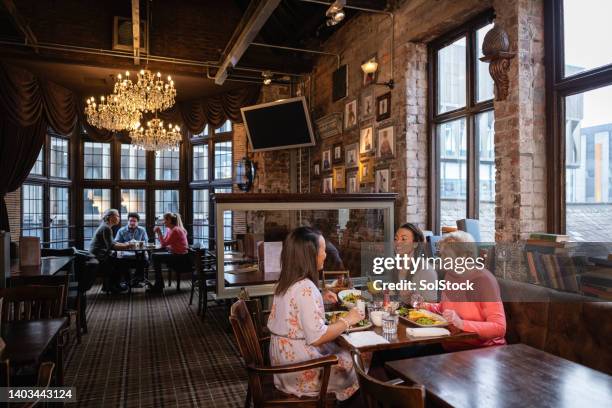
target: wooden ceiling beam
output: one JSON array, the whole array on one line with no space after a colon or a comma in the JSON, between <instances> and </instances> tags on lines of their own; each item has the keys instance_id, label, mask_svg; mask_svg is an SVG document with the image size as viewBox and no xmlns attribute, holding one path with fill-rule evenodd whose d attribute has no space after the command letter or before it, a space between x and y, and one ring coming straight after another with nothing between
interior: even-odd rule
<instances>
[{"instance_id":1,"label":"wooden ceiling beam","mask_svg":"<svg viewBox=\"0 0 612 408\"><path fill-rule=\"evenodd\" d=\"M257 3L249 7L242 20L234 32L226 50L223 54L223 59L215 76L215 83L222 86L228 75L228 70L236 66L247 49L258 33L280 3L280 0L261 0L250 4Z\"/></svg>"},{"instance_id":2,"label":"wooden ceiling beam","mask_svg":"<svg viewBox=\"0 0 612 408\"><path fill-rule=\"evenodd\" d=\"M30 27L25 18L19 13L13 0L2 0L4 6L8 12L12 19L14 24L18 30L20 30L25 37L26 43L34 48L35 52L38 53L39 51L37 47L38 42L36 37Z\"/></svg>"},{"instance_id":3,"label":"wooden ceiling beam","mask_svg":"<svg viewBox=\"0 0 612 408\"><path fill-rule=\"evenodd\" d=\"M136 65L140 65L140 19L139 0L131 0L132 10L132 21L133 41L134 63Z\"/></svg>"}]
</instances>

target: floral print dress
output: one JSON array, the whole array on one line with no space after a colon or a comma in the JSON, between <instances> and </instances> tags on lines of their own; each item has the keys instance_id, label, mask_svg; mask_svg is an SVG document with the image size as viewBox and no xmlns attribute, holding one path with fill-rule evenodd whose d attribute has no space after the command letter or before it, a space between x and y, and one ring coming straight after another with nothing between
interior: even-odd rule
<instances>
[{"instance_id":1,"label":"floral print dress","mask_svg":"<svg viewBox=\"0 0 612 408\"><path fill-rule=\"evenodd\" d=\"M270 353L271 365L282 365L301 362L330 355L336 355L339 361L337 365L332 366L328 388L328 392L334 392L338 401L346 400L358 390L358 383L349 352L330 342L317 347L311 344L317 340L326 333L327 327L325 323L323 299L316 285L310 279L304 279L292 285L282 296L275 295L267 326L271 330ZM282 391L299 397L318 395L320 388L320 378L322 374L322 369L311 369L300 372L274 375L275 387Z\"/></svg>"}]
</instances>

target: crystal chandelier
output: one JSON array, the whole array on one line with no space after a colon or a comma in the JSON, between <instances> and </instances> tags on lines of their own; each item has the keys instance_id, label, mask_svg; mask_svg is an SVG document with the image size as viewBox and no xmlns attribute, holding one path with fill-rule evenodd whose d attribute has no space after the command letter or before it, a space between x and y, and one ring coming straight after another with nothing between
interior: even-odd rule
<instances>
[{"instance_id":1,"label":"crystal chandelier","mask_svg":"<svg viewBox=\"0 0 612 408\"><path fill-rule=\"evenodd\" d=\"M164 126L164 122L156 117L147 122L146 129L138 123L138 126L129 133L132 140L132 144L142 149L155 151L164 150L177 149L181 141L180 127L177 125L168 124L167 129Z\"/></svg>"},{"instance_id":2,"label":"crystal chandelier","mask_svg":"<svg viewBox=\"0 0 612 408\"><path fill-rule=\"evenodd\" d=\"M173 106L175 102L176 92L173 81L169 75L166 82L162 79L160 71L154 74L148 69L142 69L137 75L137 81L133 82L130 78L129 71L126 71L125 77L119 75L114 87L114 94L118 96L119 104L128 111L154 112L165 110Z\"/></svg>"},{"instance_id":3,"label":"crystal chandelier","mask_svg":"<svg viewBox=\"0 0 612 408\"><path fill-rule=\"evenodd\" d=\"M90 124L98 128L114 131L128 130L135 129L140 120L142 115L140 111L130 111L125 109L119 102L119 98L114 94L107 97L101 96L98 103L93 96L87 100L87 105L85 108L85 113Z\"/></svg>"}]
</instances>

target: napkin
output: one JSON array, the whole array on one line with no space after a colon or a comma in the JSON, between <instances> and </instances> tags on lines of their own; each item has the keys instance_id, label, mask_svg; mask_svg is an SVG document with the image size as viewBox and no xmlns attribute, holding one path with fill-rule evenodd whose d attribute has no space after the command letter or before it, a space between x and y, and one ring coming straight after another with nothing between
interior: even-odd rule
<instances>
[{"instance_id":1,"label":"napkin","mask_svg":"<svg viewBox=\"0 0 612 408\"><path fill-rule=\"evenodd\" d=\"M413 337L431 337L446 336L450 335L449 329L441 328L435 328L406 328L406 335Z\"/></svg>"},{"instance_id":2,"label":"napkin","mask_svg":"<svg viewBox=\"0 0 612 408\"><path fill-rule=\"evenodd\" d=\"M375 345L380 344L389 343L389 341L384 338L373 331L361 331L342 335L352 346L359 348L360 347Z\"/></svg>"}]
</instances>

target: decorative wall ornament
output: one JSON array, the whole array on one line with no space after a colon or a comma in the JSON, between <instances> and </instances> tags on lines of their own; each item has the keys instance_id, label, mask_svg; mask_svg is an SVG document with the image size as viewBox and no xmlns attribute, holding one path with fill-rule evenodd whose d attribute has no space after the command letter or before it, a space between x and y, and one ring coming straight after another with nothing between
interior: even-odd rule
<instances>
[{"instance_id":1,"label":"decorative wall ornament","mask_svg":"<svg viewBox=\"0 0 612 408\"><path fill-rule=\"evenodd\" d=\"M343 119L342 113L335 112L315 120L315 124L318 136L321 140L329 138L338 135L342 134L343 124Z\"/></svg>"},{"instance_id":2,"label":"decorative wall ornament","mask_svg":"<svg viewBox=\"0 0 612 408\"><path fill-rule=\"evenodd\" d=\"M515 53L510 51L510 42L507 32L502 28L496 22L493 27L485 36L483 41L482 52L484 56L480 58L481 61L489 63L489 72L495 84L495 100L502 101L507 98L509 87L508 71L510 66L511 60L515 57Z\"/></svg>"}]
</instances>

